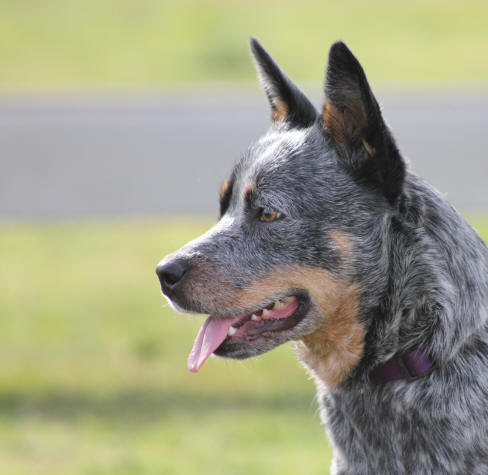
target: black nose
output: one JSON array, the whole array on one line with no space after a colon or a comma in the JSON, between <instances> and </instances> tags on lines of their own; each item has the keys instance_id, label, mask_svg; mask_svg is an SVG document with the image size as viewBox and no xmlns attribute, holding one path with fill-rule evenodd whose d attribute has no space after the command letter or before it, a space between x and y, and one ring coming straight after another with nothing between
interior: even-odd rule
<instances>
[{"instance_id":1,"label":"black nose","mask_svg":"<svg viewBox=\"0 0 488 475\"><path fill-rule=\"evenodd\" d=\"M178 286L182 281L184 276L188 270L189 266L188 261L180 259L176 259L163 264L159 264L156 268L156 272L159 278L163 292L166 294L168 294L176 290Z\"/></svg>"}]
</instances>

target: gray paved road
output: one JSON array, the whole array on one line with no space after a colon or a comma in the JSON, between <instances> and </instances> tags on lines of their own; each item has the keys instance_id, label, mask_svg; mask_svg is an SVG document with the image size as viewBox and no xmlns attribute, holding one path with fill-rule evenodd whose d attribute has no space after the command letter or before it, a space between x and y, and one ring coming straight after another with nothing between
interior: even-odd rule
<instances>
[{"instance_id":1,"label":"gray paved road","mask_svg":"<svg viewBox=\"0 0 488 475\"><path fill-rule=\"evenodd\" d=\"M262 93L256 88L255 92L231 93L227 90L218 93L141 96L137 97L17 98L0 98L0 218L23 218L173 214L216 214L218 187L243 148L267 128L268 111ZM485 139L488 133L488 93L459 95L405 94L380 94L384 113L413 169L424 176L464 212L488 211L488 164Z\"/></svg>"}]
</instances>

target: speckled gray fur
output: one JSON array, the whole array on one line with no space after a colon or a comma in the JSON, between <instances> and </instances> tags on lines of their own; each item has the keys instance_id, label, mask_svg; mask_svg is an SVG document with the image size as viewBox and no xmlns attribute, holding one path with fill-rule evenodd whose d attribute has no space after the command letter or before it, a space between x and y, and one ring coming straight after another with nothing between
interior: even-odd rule
<instances>
[{"instance_id":1,"label":"speckled gray fur","mask_svg":"<svg viewBox=\"0 0 488 475\"><path fill-rule=\"evenodd\" d=\"M343 143L334 142L322 117L311 110L312 106L256 42L252 48L272 108L284 101L290 110L287 120L275 120L267 134L248 149L232 173L232 187L220 221L211 231L164 259L163 263L184 259L213 269L213 278L220 285L229 284L242 289L286 263L327 269L342 281L356 282L361 290L359 317L366 331L363 358L338 387L330 388L317 377L317 384L322 420L334 446L333 474L488 474L488 248L478 235L435 189L404 168L403 162L358 66L341 44L330 57L326 93L339 110L349 100L363 102L367 122ZM371 369L392 356L417 347L427 352L437 367L429 375L412 382L397 381L374 386L367 377ZM251 349L229 350L224 356L240 358L257 355L289 340L296 340L316 330L321 318L313 302L309 315L295 327ZM253 309L221 308L216 299L198 300L186 289L169 297L178 309L223 316ZM345 260L330 237L330 230L339 230L351 239L353 252L349 260ZM280 211L285 217L269 224L255 220L255 210L267 206ZM257 185L253 204L245 203L244 189L253 181ZM365 138L378 155L374 167L359 139ZM269 302L250 302L257 308L274 300L271 295ZM445 166L439 156L439 169Z\"/></svg>"},{"instance_id":2,"label":"speckled gray fur","mask_svg":"<svg viewBox=\"0 0 488 475\"><path fill-rule=\"evenodd\" d=\"M404 190L423 202L421 222L414 226L392 225L392 216L386 216L382 224L382 251L366 281L382 282L388 290L375 311L373 295L366 297L371 303L371 319L375 319L375 312L385 317L371 326L367 336L368 356L343 384L331 391L317 381L322 417L335 447L333 473L404 474L420 473L463 474L488 473L488 336L487 332L488 256L486 246L468 224L431 188L412 174L408 174ZM436 363L436 368L430 375L413 382L400 381L374 385L368 380L368 370L377 362L384 361L395 353L405 351L413 347L425 348Z\"/></svg>"}]
</instances>

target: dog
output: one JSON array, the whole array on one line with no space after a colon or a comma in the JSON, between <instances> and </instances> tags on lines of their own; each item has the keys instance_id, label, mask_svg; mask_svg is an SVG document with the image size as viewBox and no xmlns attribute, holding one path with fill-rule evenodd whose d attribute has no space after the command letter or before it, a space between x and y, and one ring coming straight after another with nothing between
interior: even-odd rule
<instances>
[{"instance_id":1,"label":"dog","mask_svg":"<svg viewBox=\"0 0 488 475\"><path fill-rule=\"evenodd\" d=\"M325 105L320 113L256 40L251 38L251 51L271 109L271 129L245 152L220 190L220 219L207 233L162 260L156 268L163 292L177 311L210 314L199 333L187 362L190 371L197 371L211 354L238 359L259 355L292 340L299 358L315 378L322 418L334 448L332 474L488 474L488 251L485 242L441 195L407 168L358 60L342 41L331 45L325 81Z\"/></svg>"}]
</instances>

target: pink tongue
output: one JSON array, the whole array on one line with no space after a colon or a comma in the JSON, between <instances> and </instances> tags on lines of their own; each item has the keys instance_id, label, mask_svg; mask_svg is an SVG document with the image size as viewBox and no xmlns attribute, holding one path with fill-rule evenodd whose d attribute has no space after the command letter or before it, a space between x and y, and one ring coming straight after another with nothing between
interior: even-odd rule
<instances>
[{"instance_id":1,"label":"pink tongue","mask_svg":"<svg viewBox=\"0 0 488 475\"><path fill-rule=\"evenodd\" d=\"M236 319L235 317L221 318L213 317L209 317L202 326L196 338L192 349L188 358L188 369L192 372L197 372L210 355L217 349L227 336L229 328Z\"/></svg>"}]
</instances>

